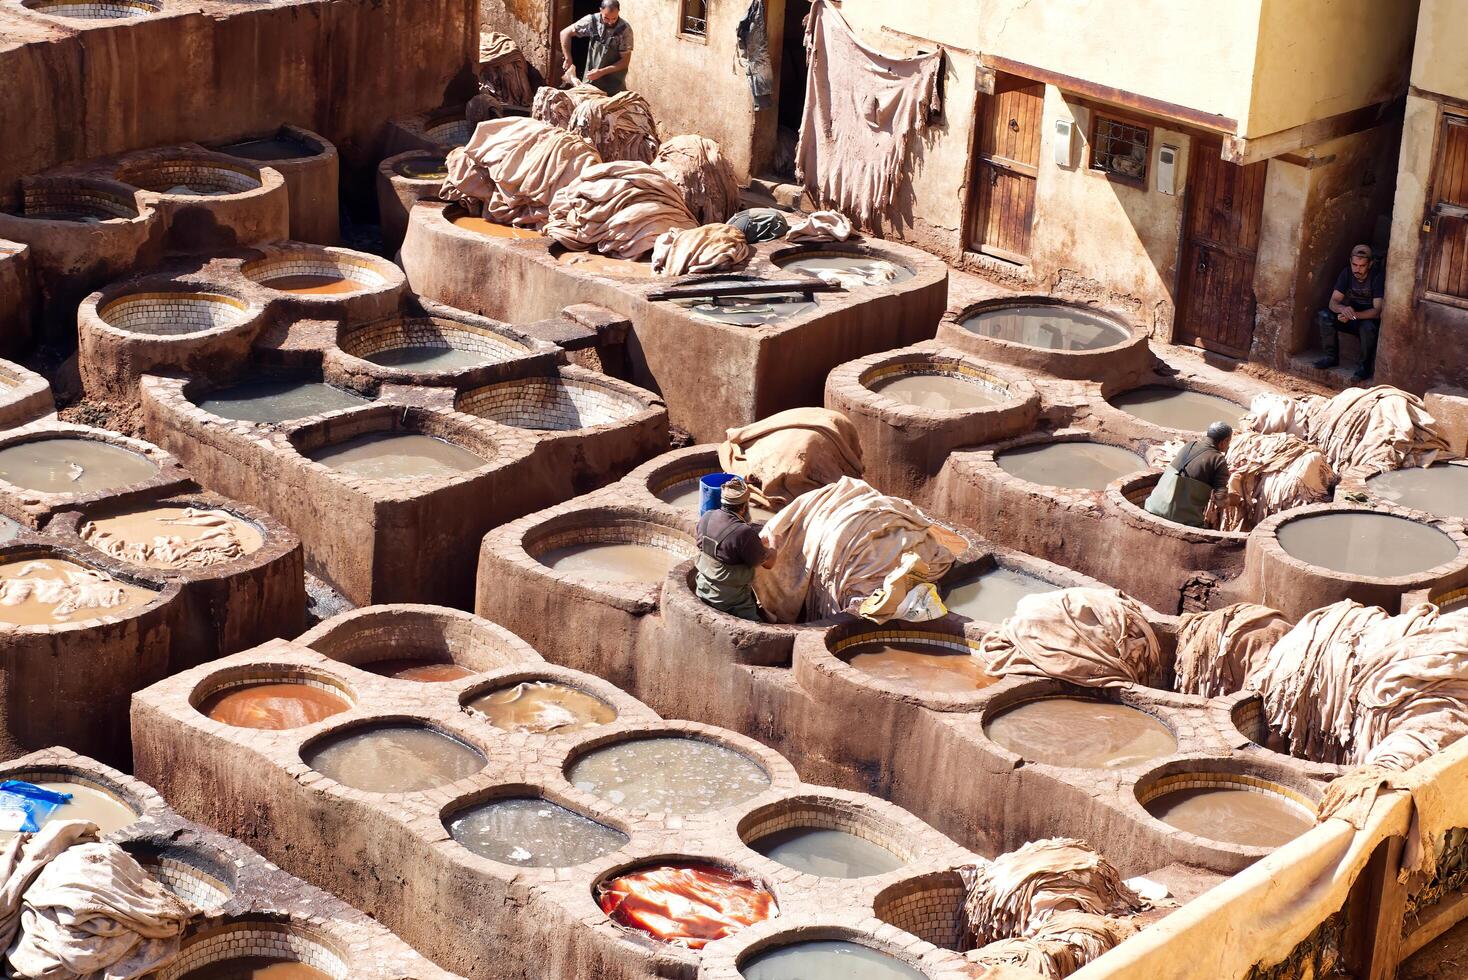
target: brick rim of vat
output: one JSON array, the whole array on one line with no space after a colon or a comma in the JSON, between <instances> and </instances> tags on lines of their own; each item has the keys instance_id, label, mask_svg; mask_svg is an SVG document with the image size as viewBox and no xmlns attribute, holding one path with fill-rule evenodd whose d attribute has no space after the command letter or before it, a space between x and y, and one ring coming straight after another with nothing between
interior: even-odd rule
<instances>
[{"instance_id":1,"label":"brick rim of vat","mask_svg":"<svg viewBox=\"0 0 1468 980\"><path fill-rule=\"evenodd\" d=\"M7 564L29 556L40 555L68 561L84 568L100 571L119 581L153 593L152 599L126 609L120 613L109 613L64 623L24 625L0 621L0 635L17 636L57 635L112 627L159 612L179 596L181 589L180 581L160 576L151 576L132 566L123 564L100 553L86 553L69 548L65 543L38 537L30 540L18 540L0 546L0 564Z\"/></svg>"},{"instance_id":2,"label":"brick rim of vat","mask_svg":"<svg viewBox=\"0 0 1468 980\"><path fill-rule=\"evenodd\" d=\"M1256 691L1245 689L1210 699L1207 709L1221 730L1227 733L1236 733L1241 738L1247 740L1246 751L1254 752L1277 765L1296 768L1313 777L1333 780L1352 768L1344 764L1318 762L1275 750L1257 740L1244 729L1241 717L1249 713L1262 714L1262 695Z\"/></svg>"},{"instance_id":3,"label":"brick rim of vat","mask_svg":"<svg viewBox=\"0 0 1468 980\"><path fill-rule=\"evenodd\" d=\"M400 384L453 382L455 386L470 385L487 374L532 361L548 351L533 339L508 328L497 329L492 322L479 323L462 321L437 313L418 315L397 313L370 321L340 325L328 354L340 359L349 373ZM370 332L397 326L406 332L427 323L446 341L442 346L452 350L471 350L448 341L451 335L479 336L491 338L488 344L503 347L509 356L466 366L431 370L380 364L370 360L361 352L362 337ZM374 354L418 345L407 342L385 345L364 353ZM455 405L465 392L456 392Z\"/></svg>"},{"instance_id":4,"label":"brick rim of vat","mask_svg":"<svg viewBox=\"0 0 1468 980\"><path fill-rule=\"evenodd\" d=\"M140 281L116 283L89 295L81 303L77 312L80 329L98 331L118 340L134 343L142 342L153 343L189 342L252 330L259 322L264 309L247 298L212 282L160 277ZM129 305L155 303L166 308L171 302L175 305L206 305L220 310L221 316L207 327L180 332L134 330L114 323L108 318L124 311Z\"/></svg>"},{"instance_id":5,"label":"brick rim of vat","mask_svg":"<svg viewBox=\"0 0 1468 980\"><path fill-rule=\"evenodd\" d=\"M907 349L870 355L838 367L828 375L827 387L841 393L847 400L861 405L880 417L897 420L921 419L955 420L976 417L1021 414L1040 403L1040 395L1030 379L1004 365L986 363L953 348L938 347L927 349ZM870 384L888 376L931 375L963 378L1001 396L1003 400L996 404L971 408L937 409L916 406L871 389ZM931 366L932 370L909 370L920 366Z\"/></svg>"},{"instance_id":6,"label":"brick rim of vat","mask_svg":"<svg viewBox=\"0 0 1468 980\"><path fill-rule=\"evenodd\" d=\"M227 728L248 727L229 725L210 718L200 708L209 698L226 691L267 683L288 683L305 685L341 697L348 706L338 714L346 714L358 708L361 703L358 692L347 680L308 665L281 660L266 659L247 665L237 664L227 666L208 674L196 683L188 694L188 703L206 722ZM323 724L329 719L290 729L251 729L273 731L302 730Z\"/></svg>"},{"instance_id":7,"label":"brick rim of vat","mask_svg":"<svg viewBox=\"0 0 1468 980\"><path fill-rule=\"evenodd\" d=\"M1404 508L1380 505L1374 506L1342 502L1327 502L1299 507L1270 516L1250 532L1249 548L1259 550L1261 558L1314 578L1406 589L1434 583L1451 575L1468 570L1468 534L1461 523L1437 518ZM1397 576L1370 576L1338 571L1306 562L1289 553L1278 541L1277 533L1279 528L1290 521L1328 513L1367 513L1395 517L1433 528L1451 540L1457 549L1457 555L1452 559L1430 568Z\"/></svg>"},{"instance_id":8,"label":"brick rim of vat","mask_svg":"<svg viewBox=\"0 0 1468 980\"><path fill-rule=\"evenodd\" d=\"M584 596L603 601L607 599L644 603L657 608L666 578L655 582L601 580L555 569L540 562L540 555L561 546L578 543L616 544L621 543L649 543L632 537L620 536L615 532L644 527L654 528L686 541L687 553L670 552L680 557L668 574L675 574L680 565L696 556L693 535L689 529L674 522L661 520L658 515L603 499L588 506L569 507L565 504L504 527L518 530L507 544L512 558L523 558L541 574ZM570 535L585 530L593 536L573 540Z\"/></svg>"},{"instance_id":9,"label":"brick rim of vat","mask_svg":"<svg viewBox=\"0 0 1468 980\"><path fill-rule=\"evenodd\" d=\"M941 949L871 915L852 912L848 914L781 916L747 928L705 951L698 980L744 980L740 968L762 953L805 942L842 941L856 943L892 957L930 980L963 980L973 975L957 953Z\"/></svg>"},{"instance_id":10,"label":"brick rim of vat","mask_svg":"<svg viewBox=\"0 0 1468 980\"><path fill-rule=\"evenodd\" d=\"M227 143L208 147L213 152L247 163L264 164L278 170L286 171L319 164L326 160L337 158L338 154L334 143L318 133L286 122L264 136L245 136ZM228 145L282 137L301 144L311 151L308 155L265 160L236 156L227 151Z\"/></svg>"},{"instance_id":11,"label":"brick rim of vat","mask_svg":"<svg viewBox=\"0 0 1468 980\"><path fill-rule=\"evenodd\" d=\"M1106 499L1123 513L1129 521L1139 524L1165 535L1203 543L1242 547L1250 537L1251 531L1222 531L1205 528L1195 528L1173 522L1146 511L1143 506L1133 501L1128 495L1143 489L1150 490L1161 476L1161 472L1153 470L1145 473L1134 473L1111 482L1104 491Z\"/></svg>"},{"instance_id":12,"label":"brick rim of vat","mask_svg":"<svg viewBox=\"0 0 1468 980\"><path fill-rule=\"evenodd\" d=\"M939 948L956 952L962 940L963 924L962 906L968 890L958 868L945 870L931 871L901 880L884 888L873 898L872 911L874 917L892 927L908 933ZM951 923L946 923L955 933L944 942L931 937L933 922L922 932L906 927L897 920L904 916L896 906L907 900L926 897L936 895L950 908Z\"/></svg>"},{"instance_id":13,"label":"brick rim of vat","mask_svg":"<svg viewBox=\"0 0 1468 980\"><path fill-rule=\"evenodd\" d=\"M1125 318L1118 313L1046 295L1021 294L987 299L945 314L940 323L940 330L946 325L959 332L952 336L969 336L982 345L991 344L1001 350L1012 350L1037 353L1043 356L1054 356L1062 362L1080 363L1087 359L1105 357L1135 346L1146 346L1148 339L1147 332L1142 326ZM1039 347L980 334L965 327L963 321L977 314L998 311L1010 307L1048 306L1063 307L1091 315L1121 329L1127 334L1126 338L1106 347L1084 350L1067 350ZM939 341L949 343L952 339L946 340L940 334Z\"/></svg>"},{"instance_id":14,"label":"brick rim of vat","mask_svg":"<svg viewBox=\"0 0 1468 980\"><path fill-rule=\"evenodd\" d=\"M107 215L102 221L111 221L123 224L141 224L153 220L153 210L149 205L138 200L136 187L103 177L39 175L25 179L21 185L19 194L10 197L0 212L0 217L35 223L54 229L65 228L79 234L98 231L98 225L30 213L28 201L33 192L38 196L74 196L80 191L107 197L117 207L131 213ZM101 209L92 211L92 216L101 218Z\"/></svg>"},{"instance_id":15,"label":"brick rim of vat","mask_svg":"<svg viewBox=\"0 0 1468 980\"><path fill-rule=\"evenodd\" d=\"M53 439L81 439L108 443L143 457L155 465L157 472L147 480L78 494L60 493L32 490L0 479L0 497L7 497L23 504L35 503L55 509L65 506L80 508L112 497L132 496L150 490L161 491L167 487L188 481L188 477L178 459L161 447L108 430L56 421L43 420L0 433L0 449L25 443Z\"/></svg>"},{"instance_id":16,"label":"brick rim of vat","mask_svg":"<svg viewBox=\"0 0 1468 980\"><path fill-rule=\"evenodd\" d=\"M164 8L163 0L20 0L18 6L29 12L65 22L97 23L101 26L116 21L124 21L148 17L162 12ZM67 13L55 8L85 8L85 13Z\"/></svg>"},{"instance_id":17,"label":"brick rim of vat","mask_svg":"<svg viewBox=\"0 0 1468 980\"><path fill-rule=\"evenodd\" d=\"M266 164L248 161L213 151L178 146L156 148L123 155L116 162L110 174L111 179L158 198L180 204L207 206L210 202L236 201L272 192L276 186L284 186L284 177ZM254 183L241 189L205 195L180 193L152 189L145 183L162 183L154 179L160 170L175 168L221 171Z\"/></svg>"},{"instance_id":18,"label":"brick rim of vat","mask_svg":"<svg viewBox=\"0 0 1468 980\"><path fill-rule=\"evenodd\" d=\"M448 151L466 144L472 136L475 126L466 119L467 104L452 104L392 120L391 122L411 134ZM435 131L464 128L463 142L445 142L435 135Z\"/></svg>"},{"instance_id":19,"label":"brick rim of vat","mask_svg":"<svg viewBox=\"0 0 1468 980\"><path fill-rule=\"evenodd\" d=\"M1220 788L1245 790L1282 800L1314 823L1322 788L1309 777L1270 760L1213 756L1188 756L1164 761L1133 779L1130 792L1120 793L1122 807L1137 821L1193 845L1219 854L1254 858L1266 856L1284 845L1272 846L1245 845L1210 839L1184 830L1151 815L1144 804L1170 793L1188 789Z\"/></svg>"},{"instance_id":20,"label":"brick rim of vat","mask_svg":"<svg viewBox=\"0 0 1468 980\"><path fill-rule=\"evenodd\" d=\"M106 499L93 502L62 514L47 525L47 535L55 534L78 547L106 555L82 538L82 531L91 521L149 509L177 506L223 511L254 527L263 537L259 549L234 559L205 566L166 568L133 564L124 559L112 557L113 561L163 576L176 577L186 581L196 581L228 578L245 571L266 566L280 559L301 546L300 540L291 529L264 510L230 498L216 497L205 492L181 494L156 500L116 503Z\"/></svg>"},{"instance_id":21,"label":"brick rim of vat","mask_svg":"<svg viewBox=\"0 0 1468 980\"><path fill-rule=\"evenodd\" d=\"M514 444L477 426L473 418L459 413L419 407L373 403L315 417L277 424L273 429L283 437L273 444L296 465L377 500L404 500L424 498L437 491L477 480L514 462ZM360 436L382 433L424 435L451 444L484 460L479 467L440 476L417 477L394 480L372 480L345 473L311 458L305 452L349 441ZM302 442L314 442L320 434L331 435L330 429L356 421L360 416L367 424L340 438L324 438L318 443L303 448Z\"/></svg>"},{"instance_id":22,"label":"brick rim of vat","mask_svg":"<svg viewBox=\"0 0 1468 980\"><path fill-rule=\"evenodd\" d=\"M1445 517L1401 503L1385 499L1374 492L1371 487L1374 478L1385 474L1379 473L1366 478L1353 475L1342 479L1336 486L1336 495L1341 498L1350 493L1358 493L1367 497L1371 506L1391 508L1397 511L1411 513L1420 520L1431 522L1442 522L1461 525L1468 529L1468 517ZM1454 466L1468 470L1468 459L1442 459L1434 462L1432 466Z\"/></svg>"},{"instance_id":23,"label":"brick rim of vat","mask_svg":"<svg viewBox=\"0 0 1468 980\"><path fill-rule=\"evenodd\" d=\"M168 842L140 837L119 842L119 846L139 863L149 875L159 882L166 890L208 913L217 911L235 897L239 888L239 864L223 850L202 841ZM188 888L181 888L178 877L191 878ZM201 892L210 896L203 900Z\"/></svg>"},{"instance_id":24,"label":"brick rim of vat","mask_svg":"<svg viewBox=\"0 0 1468 980\"><path fill-rule=\"evenodd\" d=\"M435 190L442 185L444 178L435 177L429 178L416 178L402 173L400 168L411 160L429 160L446 166L445 156L435 151L418 149L406 151L386 158L377 166L378 174L390 182L401 182L411 186Z\"/></svg>"},{"instance_id":25,"label":"brick rim of vat","mask_svg":"<svg viewBox=\"0 0 1468 980\"><path fill-rule=\"evenodd\" d=\"M178 956L158 972L156 980L179 980L194 969L211 964L254 955L276 955L293 957L287 961L315 967L333 980L351 980L351 956L325 933L299 923L289 914L284 921L255 914L231 917L222 922L207 924L184 941Z\"/></svg>"},{"instance_id":26,"label":"brick rim of vat","mask_svg":"<svg viewBox=\"0 0 1468 980\"><path fill-rule=\"evenodd\" d=\"M253 285L276 297L287 297L293 302L315 305L332 306L365 294L390 292L407 282L400 268L383 258L366 253L338 246L327 246L293 242L257 248L258 257L245 259L238 267L239 274ZM350 292L337 294L302 294L281 290L271 285L272 281L295 275L327 275L333 271L360 287ZM304 267L300 269L276 269L279 265Z\"/></svg>"},{"instance_id":27,"label":"brick rim of vat","mask_svg":"<svg viewBox=\"0 0 1468 980\"><path fill-rule=\"evenodd\" d=\"M311 725L268 733L278 736L293 736L283 741L290 746L286 754L316 778L315 786L349 798L361 797L369 801L411 797L426 798L431 794L467 792L467 783L480 777L490 765L494 754L483 739L449 725L443 720L430 717L423 711L374 709L355 705L352 709ZM479 768L459 779L413 790L373 791L341 783L310 764L307 757L313 750L349 735L393 727L408 727L426 729L451 740L472 751L480 760ZM235 732L259 732L220 724L200 714L199 721ZM272 762L278 763L287 756L271 752Z\"/></svg>"},{"instance_id":28,"label":"brick rim of vat","mask_svg":"<svg viewBox=\"0 0 1468 980\"><path fill-rule=\"evenodd\" d=\"M560 786L511 779L455 796L438 808L437 817L447 838L441 844L451 852L452 860L496 877L521 876L531 879L546 878L559 880L567 872L584 872L591 876L607 862L634 849L634 842L639 832L638 821L627 812L592 794L575 792L569 794ZM450 828L451 821L467 811L488 803L508 799L537 799L548 802L620 835L623 839L617 848L578 864L537 866L505 863L477 853L454 837ZM597 806L587 806L588 800L596 801Z\"/></svg>"},{"instance_id":29,"label":"brick rim of vat","mask_svg":"<svg viewBox=\"0 0 1468 980\"><path fill-rule=\"evenodd\" d=\"M1137 440L1130 440L1101 431L1075 427L1071 427L1051 432L1036 431L981 447L956 451L951 455L969 458L973 469L981 472L988 479L1007 483L1034 496L1046 497L1063 506L1073 506L1079 499L1085 507L1106 496L1107 488L1095 489L1061 487L1031 482L1004 469L998 462L999 456L1014 450L1055 443L1089 442L1126 450L1142 458L1142 468L1118 478L1123 481L1150 472L1143 452L1138 451Z\"/></svg>"},{"instance_id":30,"label":"brick rim of vat","mask_svg":"<svg viewBox=\"0 0 1468 980\"><path fill-rule=\"evenodd\" d=\"M555 375L525 377L496 382L456 392L454 399L455 410L513 428L550 435L564 435L584 437L629 426L666 412L666 406L656 394L616 378L591 372L576 372L568 364ZM481 413L475 403L492 392L535 386L559 388L574 405L576 399L569 393L573 389L586 389L605 394L608 401L620 414L615 417L570 428L537 429Z\"/></svg>"}]
</instances>

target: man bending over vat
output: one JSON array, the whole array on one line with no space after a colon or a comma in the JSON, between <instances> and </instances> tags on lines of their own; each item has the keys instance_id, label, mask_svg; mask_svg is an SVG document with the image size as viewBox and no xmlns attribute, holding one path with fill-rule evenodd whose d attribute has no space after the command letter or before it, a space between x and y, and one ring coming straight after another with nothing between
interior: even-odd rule
<instances>
[{"instance_id":1,"label":"man bending over vat","mask_svg":"<svg viewBox=\"0 0 1468 980\"><path fill-rule=\"evenodd\" d=\"M634 45L634 34L630 24L620 16L620 0L601 0L599 13L586 15L561 31L559 35L561 49L567 66L564 78L574 85L579 80L596 86L609 95L614 95L625 90L625 80ZM590 39L583 80L578 78L571 49L572 36Z\"/></svg>"},{"instance_id":2,"label":"man bending over vat","mask_svg":"<svg viewBox=\"0 0 1468 980\"><path fill-rule=\"evenodd\" d=\"M753 589L756 566L770 567L775 553L766 547L760 537L758 529L749 519L749 486L737 476L722 485L720 499L721 506L702 515L696 528L696 541L699 552L696 561L696 594L707 605L738 617L756 621L763 620Z\"/></svg>"},{"instance_id":3,"label":"man bending over vat","mask_svg":"<svg viewBox=\"0 0 1468 980\"><path fill-rule=\"evenodd\" d=\"M1351 333L1360 337L1361 363L1352 376L1354 382L1364 381L1373 375L1384 295L1384 271L1373 267L1373 255L1370 245L1358 244L1352 248L1349 267L1342 270L1336 281L1326 309L1317 312L1317 324L1320 334L1324 356L1316 361L1314 367L1321 369L1333 368L1339 364L1339 332Z\"/></svg>"},{"instance_id":4,"label":"man bending over vat","mask_svg":"<svg viewBox=\"0 0 1468 980\"><path fill-rule=\"evenodd\" d=\"M1233 435L1231 426L1221 420L1208 425L1204 439L1194 440L1183 447L1165 469L1144 505L1147 512L1182 525L1203 528L1207 527L1205 516L1208 505L1215 495L1224 495L1227 491L1229 471L1225 456Z\"/></svg>"}]
</instances>

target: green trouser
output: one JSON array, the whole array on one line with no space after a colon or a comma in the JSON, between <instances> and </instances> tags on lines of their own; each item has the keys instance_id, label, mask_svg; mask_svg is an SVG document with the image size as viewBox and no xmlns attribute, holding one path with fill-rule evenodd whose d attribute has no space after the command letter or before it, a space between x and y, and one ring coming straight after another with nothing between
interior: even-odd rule
<instances>
[{"instance_id":1,"label":"green trouser","mask_svg":"<svg viewBox=\"0 0 1468 980\"><path fill-rule=\"evenodd\" d=\"M752 587L755 571L752 566L727 564L701 552L696 559L696 594L706 604L716 609L748 620L761 621L759 609Z\"/></svg>"}]
</instances>

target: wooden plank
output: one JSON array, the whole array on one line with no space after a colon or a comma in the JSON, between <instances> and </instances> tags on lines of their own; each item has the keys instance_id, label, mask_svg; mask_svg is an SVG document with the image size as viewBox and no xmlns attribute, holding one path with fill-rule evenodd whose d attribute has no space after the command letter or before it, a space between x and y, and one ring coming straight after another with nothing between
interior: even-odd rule
<instances>
[{"instance_id":1,"label":"wooden plank","mask_svg":"<svg viewBox=\"0 0 1468 980\"><path fill-rule=\"evenodd\" d=\"M1412 930L1403 938L1399 957L1404 960L1411 956L1468 917L1468 893L1460 892L1451 896L1446 896L1431 909L1427 919L1418 922Z\"/></svg>"},{"instance_id":2,"label":"wooden plank","mask_svg":"<svg viewBox=\"0 0 1468 980\"><path fill-rule=\"evenodd\" d=\"M650 301L655 301L685 298L747 296L786 292L826 292L839 290L837 285L811 277L798 279L752 280L733 283L724 282L707 284L701 284L696 280L689 281L681 280L669 288L649 292L644 297ZM716 274L711 278L722 279L722 275Z\"/></svg>"}]
</instances>

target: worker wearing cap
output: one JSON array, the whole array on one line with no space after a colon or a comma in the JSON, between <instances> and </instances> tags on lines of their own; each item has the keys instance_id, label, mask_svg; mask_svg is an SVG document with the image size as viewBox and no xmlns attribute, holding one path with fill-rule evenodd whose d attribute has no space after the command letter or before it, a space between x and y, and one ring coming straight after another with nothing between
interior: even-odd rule
<instances>
[{"instance_id":1,"label":"worker wearing cap","mask_svg":"<svg viewBox=\"0 0 1468 980\"><path fill-rule=\"evenodd\" d=\"M625 80L634 44L634 35L630 24L620 16L620 0L601 0L599 12L586 15L561 31L559 37L566 65L565 79L573 83L581 81L594 85L611 96L626 90ZM573 36L590 39L584 77L578 79L572 55L571 40Z\"/></svg>"},{"instance_id":2,"label":"worker wearing cap","mask_svg":"<svg viewBox=\"0 0 1468 980\"><path fill-rule=\"evenodd\" d=\"M769 564L774 555L761 540L758 527L749 521L749 487L743 480L736 477L722 485L719 508L708 511L700 517L696 532L696 542L699 552L696 562L696 594L707 605L742 618L758 621L762 619L752 586L757 566Z\"/></svg>"},{"instance_id":3,"label":"worker wearing cap","mask_svg":"<svg viewBox=\"0 0 1468 980\"><path fill-rule=\"evenodd\" d=\"M1379 268L1373 268L1373 255L1370 245L1358 244L1352 248L1349 266L1341 271L1335 283L1327 309L1317 312L1317 323L1324 355L1314 363L1317 369L1328 369L1339 365L1339 332L1354 333L1360 338L1361 364L1351 377L1353 381L1362 381L1372 377L1384 297L1384 272Z\"/></svg>"},{"instance_id":4,"label":"worker wearing cap","mask_svg":"<svg viewBox=\"0 0 1468 980\"><path fill-rule=\"evenodd\" d=\"M1216 421L1209 425L1204 439L1194 440L1183 447L1167 467L1145 503L1145 511L1180 524L1202 528L1207 526L1205 518L1207 507L1214 495L1226 493L1229 473L1225 454L1232 438L1232 429L1226 422Z\"/></svg>"}]
</instances>

